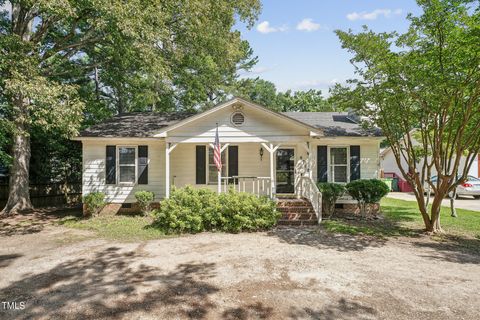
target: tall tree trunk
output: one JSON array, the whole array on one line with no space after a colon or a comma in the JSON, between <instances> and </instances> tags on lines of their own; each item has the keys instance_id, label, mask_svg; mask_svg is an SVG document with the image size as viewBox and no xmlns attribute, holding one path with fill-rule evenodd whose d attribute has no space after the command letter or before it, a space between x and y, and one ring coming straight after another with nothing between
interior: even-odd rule
<instances>
[{"instance_id":1,"label":"tall tree trunk","mask_svg":"<svg viewBox=\"0 0 480 320\"><path fill-rule=\"evenodd\" d=\"M440 217L441 203L445 195L443 192L441 195L436 193L432 203L430 218L430 226L426 228L428 232L438 233L442 231L440 223Z\"/></svg>"},{"instance_id":2,"label":"tall tree trunk","mask_svg":"<svg viewBox=\"0 0 480 320\"><path fill-rule=\"evenodd\" d=\"M2 212L4 214L14 214L19 211L30 210L33 208L31 203L29 191L29 168L31 152L30 145L30 138L26 121L28 114L23 98L16 101L16 103L20 114L18 114L15 120L15 130L13 140L13 148L12 152L13 158L13 162L10 169L9 190L9 196L5 207Z\"/></svg>"},{"instance_id":3,"label":"tall tree trunk","mask_svg":"<svg viewBox=\"0 0 480 320\"><path fill-rule=\"evenodd\" d=\"M456 188L452 191L452 193L450 197L450 201L451 217L457 217L456 206L455 201L457 197Z\"/></svg>"}]
</instances>

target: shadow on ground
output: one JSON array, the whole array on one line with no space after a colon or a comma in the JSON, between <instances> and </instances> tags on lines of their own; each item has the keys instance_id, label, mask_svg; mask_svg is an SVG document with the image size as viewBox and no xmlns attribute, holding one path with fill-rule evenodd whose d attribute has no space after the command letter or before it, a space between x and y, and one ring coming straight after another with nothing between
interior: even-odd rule
<instances>
[{"instance_id":1,"label":"shadow on ground","mask_svg":"<svg viewBox=\"0 0 480 320\"><path fill-rule=\"evenodd\" d=\"M370 307L364 306L356 302L350 302L342 298L336 303L327 305L320 310L314 310L310 308L306 308L300 309L295 307L291 309L289 316L292 319L314 319L323 320L346 319L356 319L356 320L376 318L376 310Z\"/></svg>"},{"instance_id":2,"label":"shadow on ground","mask_svg":"<svg viewBox=\"0 0 480 320\"><path fill-rule=\"evenodd\" d=\"M7 254L5 255L0 255L0 268L4 268L8 266L16 259L22 256L23 255L15 254Z\"/></svg>"},{"instance_id":3,"label":"shadow on ground","mask_svg":"<svg viewBox=\"0 0 480 320\"><path fill-rule=\"evenodd\" d=\"M421 255L423 257L457 263L468 264L480 264L480 240L476 239L469 239L461 237L445 235L435 241L430 241L414 242L415 246L422 248L433 249Z\"/></svg>"},{"instance_id":4,"label":"shadow on ground","mask_svg":"<svg viewBox=\"0 0 480 320\"><path fill-rule=\"evenodd\" d=\"M65 216L76 215L81 216L81 207L65 207L63 208L53 207L47 208L40 208L10 216L0 216L0 236L8 236L30 234L40 232L47 226L55 223Z\"/></svg>"},{"instance_id":5,"label":"shadow on ground","mask_svg":"<svg viewBox=\"0 0 480 320\"><path fill-rule=\"evenodd\" d=\"M360 251L370 247L380 247L384 245L387 240L383 238L373 236L355 235L336 233L325 231L322 226L309 228L301 227L279 227L268 232L267 234L278 238L284 243L309 246L321 249L326 248L330 248L339 251Z\"/></svg>"},{"instance_id":6,"label":"shadow on ground","mask_svg":"<svg viewBox=\"0 0 480 320\"><path fill-rule=\"evenodd\" d=\"M8 311L0 310L0 318L9 319L54 318L115 318L127 312L149 312L149 310L162 310L162 317L170 317L179 316L200 319L205 317L208 311L216 305L209 299L209 295L218 291L218 288L208 283L208 279L214 276L215 264L203 263L190 263L178 265L174 271L167 272L140 263L143 254L136 252L121 252L117 247L111 247L95 254L94 259L81 259L71 260L60 264L46 272L25 277L0 290L1 301L26 301L26 310ZM131 266L137 264L136 268Z\"/></svg>"}]
</instances>

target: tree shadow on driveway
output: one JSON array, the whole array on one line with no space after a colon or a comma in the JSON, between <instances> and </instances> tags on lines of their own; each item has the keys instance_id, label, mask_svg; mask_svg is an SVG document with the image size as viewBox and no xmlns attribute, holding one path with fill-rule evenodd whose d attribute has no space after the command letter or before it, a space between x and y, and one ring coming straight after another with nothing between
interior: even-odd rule
<instances>
[{"instance_id":1,"label":"tree shadow on driveway","mask_svg":"<svg viewBox=\"0 0 480 320\"><path fill-rule=\"evenodd\" d=\"M178 316L200 319L205 318L210 308L216 307L208 296L220 290L207 282L214 274L215 265L211 263L192 263L180 264L173 271L165 272L158 268L141 264L142 254L133 251L123 252L118 248L111 247L95 254L93 258L87 259L81 258L64 262L43 273L28 275L0 290L0 301L26 301L25 310L0 311L0 318L9 319L22 319L41 318L117 318L126 313L143 312L160 312L157 316L170 318Z\"/></svg>"},{"instance_id":2,"label":"tree shadow on driveway","mask_svg":"<svg viewBox=\"0 0 480 320\"><path fill-rule=\"evenodd\" d=\"M289 316L290 319L308 319L323 320L346 319L353 319L357 320L366 319L376 319L376 311L373 307L364 306L356 302L348 301L342 298L336 303L329 304L320 310L316 310L309 308L300 309L295 307L291 309Z\"/></svg>"},{"instance_id":3,"label":"tree shadow on driveway","mask_svg":"<svg viewBox=\"0 0 480 320\"><path fill-rule=\"evenodd\" d=\"M372 236L342 234L332 233L325 230L320 226L311 228L299 227L279 227L272 230L267 233L270 236L276 237L281 241L289 244L309 246L322 249L323 248L328 248L343 252L352 251L361 251L370 247L379 247L384 246L387 240L383 238Z\"/></svg>"}]
</instances>

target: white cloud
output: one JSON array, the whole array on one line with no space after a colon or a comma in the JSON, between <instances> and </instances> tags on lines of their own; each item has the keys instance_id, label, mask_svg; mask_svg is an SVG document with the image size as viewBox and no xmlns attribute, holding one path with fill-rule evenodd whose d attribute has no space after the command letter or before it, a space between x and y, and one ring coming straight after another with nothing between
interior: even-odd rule
<instances>
[{"instance_id":1,"label":"white cloud","mask_svg":"<svg viewBox=\"0 0 480 320\"><path fill-rule=\"evenodd\" d=\"M288 30L288 27L285 25L278 27L272 27L268 21L263 21L256 27L257 31L263 34L266 34L276 32L283 32Z\"/></svg>"},{"instance_id":2,"label":"white cloud","mask_svg":"<svg viewBox=\"0 0 480 320\"><path fill-rule=\"evenodd\" d=\"M370 12L362 11L364 12L354 12L347 14L347 19L352 20L350 21L363 20L374 20L378 18L379 16L383 16L387 18L391 17L393 15L399 15L403 12L402 11L401 9L394 9L396 10L388 9L377 9Z\"/></svg>"},{"instance_id":3,"label":"white cloud","mask_svg":"<svg viewBox=\"0 0 480 320\"><path fill-rule=\"evenodd\" d=\"M255 66L250 70L246 71L244 70L239 72L239 76L244 77L246 77L258 75L268 72L274 69L274 67L259 66Z\"/></svg>"},{"instance_id":4,"label":"white cloud","mask_svg":"<svg viewBox=\"0 0 480 320\"><path fill-rule=\"evenodd\" d=\"M309 32L319 30L321 27L321 25L317 23L316 23L310 18L306 18L302 20L297 24L296 29L301 31L305 31Z\"/></svg>"}]
</instances>

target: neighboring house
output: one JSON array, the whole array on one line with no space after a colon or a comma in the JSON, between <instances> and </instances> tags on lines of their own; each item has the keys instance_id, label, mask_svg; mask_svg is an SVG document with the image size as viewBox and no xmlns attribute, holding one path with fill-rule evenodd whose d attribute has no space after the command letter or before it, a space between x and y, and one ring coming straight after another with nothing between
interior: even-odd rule
<instances>
[{"instance_id":1,"label":"neighboring house","mask_svg":"<svg viewBox=\"0 0 480 320\"><path fill-rule=\"evenodd\" d=\"M347 113L331 112L298 112L278 113L239 98L235 98L200 114L176 113L167 114L155 113L138 113L122 114L82 131L75 139L83 143L83 195L96 191L104 192L109 202L123 205L135 202L134 193L139 190L149 190L155 193L157 202L170 195L171 186L182 187L187 185L217 189L217 172L213 160L213 145L217 123L222 147L222 192L233 186L237 190L273 196L280 194L305 194L305 186L314 187L316 181L326 181L344 183L357 179L377 178L379 174L379 144L382 139L380 131L365 131Z\"/></svg>"},{"instance_id":2,"label":"neighboring house","mask_svg":"<svg viewBox=\"0 0 480 320\"><path fill-rule=\"evenodd\" d=\"M395 157L390 147L388 147L381 151L380 156L380 163L381 169L384 174L394 173L403 180L404 180L403 176L395 159ZM480 177L480 154L474 160L470 169L469 175L476 177ZM408 173L408 167L407 162L403 159L401 159L401 167ZM460 164L460 169L465 165L466 157L462 157ZM418 165L419 169L422 166L423 158ZM433 169L432 176L436 175L436 171ZM419 143L414 140L413 143L415 145L419 145Z\"/></svg>"}]
</instances>

